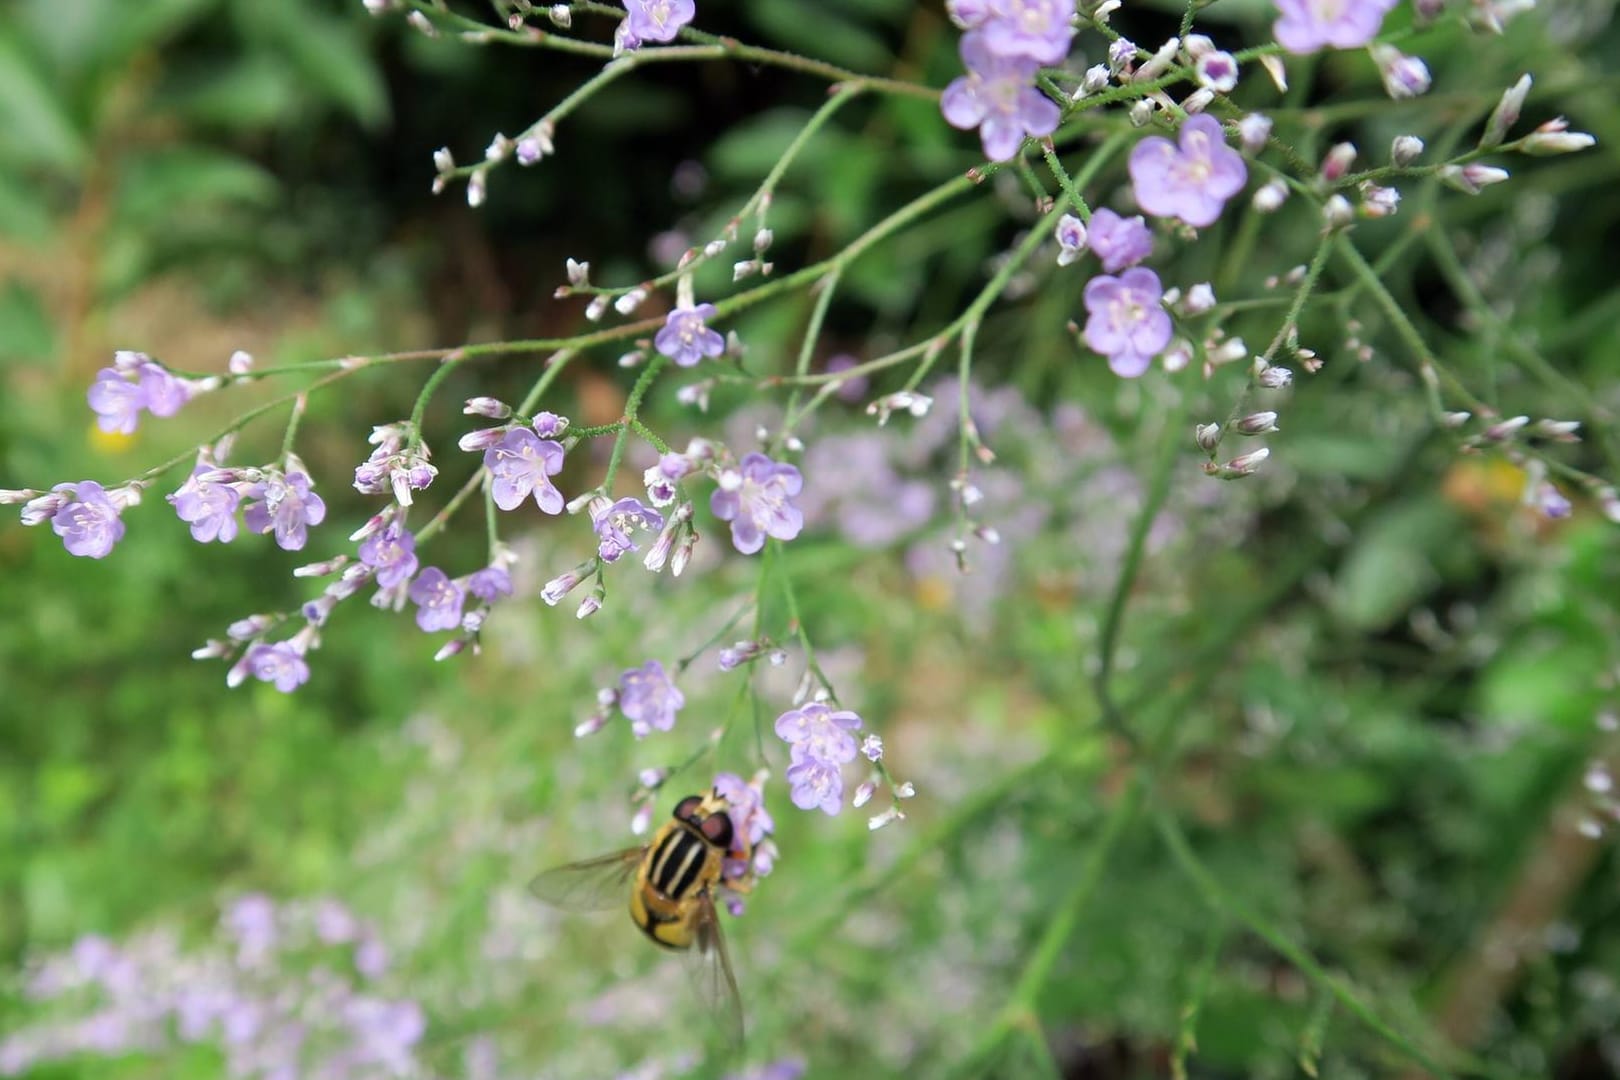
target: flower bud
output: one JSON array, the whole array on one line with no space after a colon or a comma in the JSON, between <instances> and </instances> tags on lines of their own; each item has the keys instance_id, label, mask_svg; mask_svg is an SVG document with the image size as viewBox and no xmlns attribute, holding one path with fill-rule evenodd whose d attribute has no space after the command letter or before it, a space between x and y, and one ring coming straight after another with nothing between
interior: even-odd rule
<instances>
[{"instance_id":1,"label":"flower bud","mask_svg":"<svg viewBox=\"0 0 1620 1080\"><path fill-rule=\"evenodd\" d=\"M446 642L435 654L433 659L437 662L448 659L464 651L468 643L468 639L461 637L456 637Z\"/></svg>"},{"instance_id":2,"label":"flower bud","mask_svg":"<svg viewBox=\"0 0 1620 1080\"><path fill-rule=\"evenodd\" d=\"M466 196L468 207L476 209L484 204L486 197L486 171L481 168L474 171L468 178L467 192ZM412 14L420 14L418 11Z\"/></svg>"},{"instance_id":3,"label":"flower bud","mask_svg":"<svg viewBox=\"0 0 1620 1080\"><path fill-rule=\"evenodd\" d=\"M1542 419L1535 424L1535 433L1543 437L1560 442L1576 442L1580 441L1577 433L1581 425L1581 421L1565 420Z\"/></svg>"},{"instance_id":4,"label":"flower bud","mask_svg":"<svg viewBox=\"0 0 1620 1080\"><path fill-rule=\"evenodd\" d=\"M1259 467L1269 456L1270 452L1269 448L1262 447L1248 453L1235 458L1228 463L1227 467L1239 475L1249 475L1256 471Z\"/></svg>"},{"instance_id":5,"label":"flower bud","mask_svg":"<svg viewBox=\"0 0 1620 1080\"><path fill-rule=\"evenodd\" d=\"M556 606L565 596L576 588L594 567L594 561L587 561L547 582L541 589L541 599L550 606Z\"/></svg>"},{"instance_id":6,"label":"flower bud","mask_svg":"<svg viewBox=\"0 0 1620 1080\"><path fill-rule=\"evenodd\" d=\"M882 828L895 821L905 819L905 815L897 807L891 806L888 810L869 819L869 830L874 831Z\"/></svg>"},{"instance_id":7,"label":"flower bud","mask_svg":"<svg viewBox=\"0 0 1620 1080\"><path fill-rule=\"evenodd\" d=\"M1495 442L1503 442L1515 437L1517 433L1529 423L1529 417L1522 415L1505 419L1485 429L1483 435L1487 440Z\"/></svg>"},{"instance_id":8,"label":"flower bud","mask_svg":"<svg viewBox=\"0 0 1620 1080\"><path fill-rule=\"evenodd\" d=\"M1587 133L1567 131L1567 122L1561 117L1543 124L1519 142L1519 148L1522 152L1535 156L1550 156L1580 151L1592 147L1596 142L1595 137Z\"/></svg>"},{"instance_id":9,"label":"flower bud","mask_svg":"<svg viewBox=\"0 0 1620 1080\"><path fill-rule=\"evenodd\" d=\"M1488 119L1485 131L1478 144L1479 149L1488 150L1501 145L1510 129L1517 121L1532 84L1532 77L1524 73L1517 82L1504 93Z\"/></svg>"},{"instance_id":10,"label":"flower bud","mask_svg":"<svg viewBox=\"0 0 1620 1080\"><path fill-rule=\"evenodd\" d=\"M867 804L876 792L876 783L870 779L860 784L852 797L851 804L853 808L860 808Z\"/></svg>"},{"instance_id":11,"label":"flower bud","mask_svg":"<svg viewBox=\"0 0 1620 1080\"><path fill-rule=\"evenodd\" d=\"M601 294L594 297L587 306L585 314L587 319L594 322L602 319L610 300L607 295Z\"/></svg>"},{"instance_id":12,"label":"flower bud","mask_svg":"<svg viewBox=\"0 0 1620 1080\"><path fill-rule=\"evenodd\" d=\"M1379 69L1386 93L1393 99L1400 100L1415 97L1427 92L1431 84L1431 76L1426 64L1418 58L1405 55L1392 46L1385 44L1375 44L1370 47L1370 52Z\"/></svg>"},{"instance_id":13,"label":"flower bud","mask_svg":"<svg viewBox=\"0 0 1620 1080\"><path fill-rule=\"evenodd\" d=\"M572 23L571 9L568 3L555 3L548 9L548 16L555 26L561 29L567 29L571 27Z\"/></svg>"},{"instance_id":14,"label":"flower bud","mask_svg":"<svg viewBox=\"0 0 1620 1080\"><path fill-rule=\"evenodd\" d=\"M1328 199L1323 208L1324 221L1329 229L1341 229L1346 227L1354 221L1354 209L1348 200L1344 196L1336 194Z\"/></svg>"},{"instance_id":15,"label":"flower bud","mask_svg":"<svg viewBox=\"0 0 1620 1080\"><path fill-rule=\"evenodd\" d=\"M1239 433L1248 436L1254 436L1278 431L1276 424L1278 414L1273 411L1261 411L1246 416L1235 422L1234 427Z\"/></svg>"},{"instance_id":16,"label":"flower bud","mask_svg":"<svg viewBox=\"0 0 1620 1080\"><path fill-rule=\"evenodd\" d=\"M1288 88L1286 69L1281 58L1273 54L1268 54L1259 58L1263 68L1267 73L1279 93L1286 93Z\"/></svg>"},{"instance_id":17,"label":"flower bud","mask_svg":"<svg viewBox=\"0 0 1620 1080\"><path fill-rule=\"evenodd\" d=\"M1222 427L1219 423L1196 424L1195 431L1195 441L1199 448L1208 453L1213 453L1220 443L1222 435Z\"/></svg>"},{"instance_id":18,"label":"flower bud","mask_svg":"<svg viewBox=\"0 0 1620 1080\"><path fill-rule=\"evenodd\" d=\"M1370 218L1382 218L1394 215L1397 211L1401 195L1396 189L1375 184L1371 180L1362 182L1359 189L1362 196L1361 213Z\"/></svg>"},{"instance_id":19,"label":"flower bud","mask_svg":"<svg viewBox=\"0 0 1620 1080\"><path fill-rule=\"evenodd\" d=\"M1276 366L1269 366L1256 376L1258 384L1267 389L1284 389L1291 385L1293 378L1293 372L1288 368Z\"/></svg>"},{"instance_id":20,"label":"flower bud","mask_svg":"<svg viewBox=\"0 0 1620 1080\"><path fill-rule=\"evenodd\" d=\"M1288 189L1282 181L1274 179L1261 186L1255 193L1252 203L1257 212L1270 213L1281 207L1288 197Z\"/></svg>"},{"instance_id":21,"label":"flower bud","mask_svg":"<svg viewBox=\"0 0 1620 1080\"><path fill-rule=\"evenodd\" d=\"M1209 51L1198 57L1195 64L1195 75L1201 87L1215 93L1229 93L1237 86L1239 70L1236 60L1228 53L1221 51Z\"/></svg>"},{"instance_id":22,"label":"flower bud","mask_svg":"<svg viewBox=\"0 0 1620 1080\"><path fill-rule=\"evenodd\" d=\"M1083 76L1080 88L1077 92L1077 98L1097 93L1108 87L1110 79L1110 73L1107 65L1097 64L1087 69Z\"/></svg>"},{"instance_id":23,"label":"flower bud","mask_svg":"<svg viewBox=\"0 0 1620 1080\"><path fill-rule=\"evenodd\" d=\"M1155 79L1166 73L1173 62L1180 47L1180 37L1171 37L1164 42L1151 58L1134 73L1133 80L1139 82Z\"/></svg>"},{"instance_id":24,"label":"flower bud","mask_svg":"<svg viewBox=\"0 0 1620 1080\"><path fill-rule=\"evenodd\" d=\"M645 834L650 826L653 810L653 803L649 800L642 803L637 809L631 820L630 828L633 835L639 836Z\"/></svg>"},{"instance_id":25,"label":"flower bud","mask_svg":"<svg viewBox=\"0 0 1620 1080\"><path fill-rule=\"evenodd\" d=\"M456 166L452 153L448 148L442 147L433 152L433 160L435 168L441 174L454 170Z\"/></svg>"},{"instance_id":26,"label":"flower bud","mask_svg":"<svg viewBox=\"0 0 1620 1080\"><path fill-rule=\"evenodd\" d=\"M1183 309L1187 315L1194 316L1203 314L1212 309L1216 303L1216 298L1211 284L1207 282L1196 283L1188 289L1183 305Z\"/></svg>"},{"instance_id":27,"label":"flower bud","mask_svg":"<svg viewBox=\"0 0 1620 1080\"><path fill-rule=\"evenodd\" d=\"M510 429L503 427L479 429L467 433L460 437L457 444L459 449L465 452L482 452L500 443Z\"/></svg>"},{"instance_id":28,"label":"flower bud","mask_svg":"<svg viewBox=\"0 0 1620 1080\"><path fill-rule=\"evenodd\" d=\"M1146 126L1152 119L1155 104L1150 100L1145 98L1136 101L1129 107L1128 116L1130 123L1137 128Z\"/></svg>"},{"instance_id":29,"label":"flower bud","mask_svg":"<svg viewBox=\"0 0 1620 1080\"><path fill-rule=\"evenodd\" d=\"M1353 143L1341 142L1333 146L1324 159L1320 171L1321 180L1329 184L1335 184L1348 173L1356 158L1357 150Z\"/></svg>"},{"instance_id":30,"label":"flower bud","mask_svg":"<svg viewBox=\"0 0 1620 1080\"><path fill-rule=\"evenodd\" d=\"M466 400L463 411L464 415L474 415L486 418L500 420L510 417L512 413L511 407L496 398L485 396L471 398Z\"/></svg>"},{"instance_id":31,"label":"flower bud","mask_svg":"<svg viewBox=\"0 0 1620 1080\"><path fill-rule=\"evenodd\" d=\"M1182 103L1183 110L1190 115L1196 115L1204 112L1215 100L1216 92L1208 88L1203 88L1189 95Z\"/></svg>"},{"instance_id":32,"label":"flower bud","mask_svg":"<svg viewBox=\"0 0 1620 1080\"><path fill-rule=\"evenodd\" d=\"M39 496L41 492L31 489L0 489L0 505L14 505L27 502Z\"/></svg>"}]
</instances>

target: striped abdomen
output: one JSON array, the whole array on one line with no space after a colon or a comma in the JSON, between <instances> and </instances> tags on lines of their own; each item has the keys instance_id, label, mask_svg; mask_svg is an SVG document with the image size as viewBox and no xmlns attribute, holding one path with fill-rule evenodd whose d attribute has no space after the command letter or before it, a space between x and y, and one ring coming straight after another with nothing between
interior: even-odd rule
<instances>
[{"instance_id":1,"label":"striped abdomen","mask_svg":"<svg viewBox=\"0 0 1620 1080\"><path fill-rule=\"evenodd\" d=\"M698 908L692 901L719 878L723 852L682 821L671 821L654 839L641 866L636 887L632 892L630 906L631 919L656 943L669 948L683 949L692 946L695 935L692 919Z\"/></svg>"}]
</instances>

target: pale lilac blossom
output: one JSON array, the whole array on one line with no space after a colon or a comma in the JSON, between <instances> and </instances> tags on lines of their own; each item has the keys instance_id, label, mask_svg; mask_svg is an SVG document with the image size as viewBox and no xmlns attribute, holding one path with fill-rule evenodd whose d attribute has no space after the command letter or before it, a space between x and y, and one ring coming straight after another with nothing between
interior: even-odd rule
<instances>
[{"instance_id":1,"label":"pale lilac blossom","mask_svg":"<svg viewBox=\"0 0 1620 1080\"><path fill-rule=\"evenodd\" d=\"M408 589L408 598L418 606L416 622L423 631L454 630L460 626L465 595L461 588L437 567L430 566L423 569Z\"/></svg>"},{"instance_id":2,"label":"pale lilac blossom","mask_svg":"<svg viewBox=\"0 0 1620 1080\"><path fill-rule=\"evenodd\" d=\"M139 412L147 406L146 394L139 382L127 380L117 368L108 367L100 370L87 393L88 402L92 410L98 414L97 423L102 431L119 434L131 434L136 430Z\"/></svg>"},{"instance_id":3,"label":"pale lilac blossom","mask_svg":"<svg viewBox=\"0 0 1620 1080\"><path fill-rule=\"evenodd\" d=\"M719 357L725 350L725 340L721 334L706 325L707 320L714 317L717 311L713 304L703 303L695 306L680 306L669 313L664 327L660 329L654 339L656 349L682 367L696 366L704 357Z\"/></svg>"},{"instance_id":4,"label":"pale lilac blossom","mask_svg":"<svg viewBox=\"0 0 1620 1080\"><path fill-rule=\"evenodd\" d=\"M244 508L243 520L249 530L261 534L273 532L278 546L289 551L301 550L306 544L308 527L320 524L324 520L325 508L323 500L314 493L311 478L299 468L295 467L284 474L277 470L267 470L264 479L248 487L246 497L260 501L248 503Z\"/></svg>"},{"instance_id":5,"label":"pale lilac blossom","mask_svg":"<svg viewBox=\"0 0 1620 1080\"><path fill-rule=\"evenodd\" d=\"M796 748L793 752L793 762L786 771L785 778L790 788L790 797L795 806L805 810L820 809L831 817L837 815L842 808L843 780L839 765L803 755Z\"/></svg>"},{"instance_id":6,"label":"pale lilac blossom","mask_svg":"<svg viewBox=\"0 0 1620 1080\"><path fill-rule=\"evenodd\" d=\"M799 470L792 465L775 462L764 454L750 453L743 458L739 467L721 470L718 488L711 497L711 508L716 517L731 524L731 533L735 548L744 555L761 551L767 536L786 541L796 538L803 526L803 515L791 500L802 491L803 481Z\"/></svg>"},{"instance_id":7,"label":"pale lilac blossom","mask_svg":"<svg viewBox=\"0 0 1620 1080\"><path fill-rule=\"evenodd\" d=\"M1026 136L1045 136L1055 131L1060 117L1059 107L1036 88L1034 78L1039 63L1031 59L996 55L981 31L964 35L959 48L968 73L950 82L941 99L942 114L949 124L960 129L979 128L984 154L993 161L1004 161L1013 158Z\"/></svg>"},{"instance_id":8,"label":"pale lilac blossom","mask_svg":"<svg viewBox=\"0 0 1620 1080\"><path fill-rule=\"evenodd\" d=\"M256 643L249 648L244 658L248 672L255 678L272 684L281 692L290 693L308 680L310 674L306 661L291 642L281 642L274 644Z\"/></svg>"},{"instance_id":9,"label":"pale lilac blossom","mask_svg":"<svg viewBox=\"0 0 1620 1080\"><path fill-rule=\"evenodd\" d=\"M1143 139L1133 150L1128 163L1136 201L1146 212L1161 217L1175 217L1196 228L1211 225L1219 218L1227 200L1241 191L1247 180L1247 167L1241 154L1227 145L1220 121L1204 114L1188 118L1183 124L1176 143L1158 135Z\"/></svg>"},{"instance_id":10,"label":"pale lilac blossom","mask_svg":"<svg viewBox=\"0 0 1620 1080\"><path fill-rule=\"evenodd\" d=\"M1074 31L1071 22L1074 12L1073 0L988 0L985 16L978 24L989 50L997 56L1008 59L1026 59L1042 65L1059 65L1068 54Z\"/></svg>"},{"instance_id":11,"label":"pale lilac blossom","mask_svg":"<svg viewBox=\"0 0 1620 1080\"><path fill-rule=\"evenodd\" d=\"M387 589L394 588L409 580L416 573L419 563L415 550L415 536L396 522L367 538L359 547L359 557L361 562L375 571L375 580L380 587Z\"/></svg>"},{"instance_id":12,"label":"pale lilac blossom","mask_svg":"<svg viewBox=\"0 0 1620 1080\"><path fill-rule=\"evenodd\" d=\"M1138 267L1126 271L1118 277L1100 275L1087 283L1083 294L1088 316L1083 335L1087 346L1108 358L1110 369L1122 377L1135 378L1145 373L1154 358L1169 345L1173 329L1169 314L1162 307L1163 290L1157 274L1150 270Z\"/></svg>"},{"instance_id":13,"label":"pale lilac blossom","mask_svg":"<svg viewBox=\"0 0 1620 1080\"><path fill-rule=\"evenodd\" d=\"M618 705L624 716L631 721L632 731L636 738L644 738L654 730L669 731L675 725L676 715L685 703L684 697L660 662L656 660L649 660L639 668L628 669L621 674L618 684Z\"/></svg>"},{"instance_id":14,"label":"pale lilac blossom","mask_svg":"<svg viewBox=\"0 0 1620 1080\"><path fill-rule=\"evenodd\" d=\"M621 0L628 13L616 32L615 42L621 49L632 50L638 48L646 41L665 43L672 41L677 35L695 16L695 0Z\"/></svg>"},{"instance_id":15,"label":"pale lilac blossom","mask_svg":"<svg viewBox=\"0 0 1620 1080\"><path fill-rule=\"evenodd\" d=\"M560 514L564 508L564 498L549 478L563 468L564 450L561 444L552 439L543 439L531 429L515 428L505 432L499 442L485 450L484 461L492 476L492 498L500 509L509 511L517 508L532 494L537 505L546 514Z\"/></svg>"},{"instance_id":16,"label":"pale lilac blossom","mask_svg":"<svg viewBox=\"0 0 1620 1080\"><path fill-rule=\"evenodd\" d=\"M857 745L851 732L861 729L862 720L855 712L835 709L822 702L813 702L781 714L775 722L774 729L777 736L792 747L795 753L837 765L853 761L857 753Z\"/></svg>"},{"instance_id":17,"label":"pale lilac blossom","mask_svg":"<svg viewBox=\"0 0 1620 1080\"><path fill-rule=\"evenodd\" d=\"M205 542L230 543L238 533L236 514L241 498L240 491L231 483L211 482L201 478L217 470L212 465L200 461L181 488L166 497L181 520L188 523L194 540Z\"/></svg>"},{"instance_id":18,"label":"pale lilac blossom","mask_svg":"<svg viewBox=\"0 0 1620 1080\"><path fill-rule=\"evenodd\" d=\"M52 490L64 497L71 491L71 499L63 504L50 515L53 529L62 540L67 551L74 556L98 559L105 557L125 534L125 526L120 517L122 507L114 501L99 483L87 480L74 484L59 484Z\"/></svg>"},{"instance_id":19,"label":"pale lilac blossom","mask_svg":"<svg viewBox=\"0 0 1620 1080\"><path fill-rule=\"evenodd\" d=\"M510 597L514 591L509 573L502 567L492 565L475 572L467 578L466 590L469 594L486 603L491 604L504 597Z\"/></svg>"},{"instance_id":20,"label":"pale lilac blossom","mask_svg":"<svg viewBox=\"0 0 1620 1080\"><path fill-rule=\"evenodd\" d=\"M1153 235L1140 214L1125 218L1106 208L1095 210L1089 222L1088 245L1096 253L1104 270L1112 274L1139 263L1151 254L1153 246Z\"/></svg>"},{"instance_id":21,"label":"pale lilac blossom","mask_svg":"<svg viewBox=\"0 0 1620 1080\"><path fill-rule=\"evenodd\" d=\"M631 534L636 530L655 531L661 529L664 523L662 515L644 505L636 498L628 497L617 500L593 516L593 526L598 538L598 554L605 563L615 562L625 553L639 550Z\"/></svg>"},{"instance_id":22,"label":"pale lilac blossom","mask_svg":"<svg viewBox=\"0 0 1620 1080\"><path fill-rule=\"evenodd\" d=\"M1280 16L1273 28L1275 38L1287 51L1300 55L1308 54L1325 47L1341 49L1359 48L1367 45L1377 36L1385 16L1395 5L1395 0L1275 0Z\"/></svg>"}]
</instances>

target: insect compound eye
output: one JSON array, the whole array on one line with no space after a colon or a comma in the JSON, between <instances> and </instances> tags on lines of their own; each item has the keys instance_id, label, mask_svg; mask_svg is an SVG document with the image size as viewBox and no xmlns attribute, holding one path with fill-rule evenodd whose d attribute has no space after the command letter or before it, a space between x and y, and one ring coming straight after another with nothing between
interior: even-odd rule
<instances>
[{"instance_id":1,"label":"insect compound eye","mask_svg":"<svg viewBox=\"0 0 1620 1080\"><path fill-rule=\"evenodd\" d=\"M703 799L699 796L693 795L682 799L673 810L673 817L679 820L691 822L695 820L698 811L702 805Z\"/></svg>"},{"instance_id":2,"label":"insect compound eye","mask_svg":"<svg viewBox=\"0 0 1620 1080\"><path fill-rule=\"evenodd\" d=\"M733 825L728 813L722 811L714 813L702 822L700 829L705 838L717 846L727 851L731 849L734 837Z\"/></svg>"}]
</instances>

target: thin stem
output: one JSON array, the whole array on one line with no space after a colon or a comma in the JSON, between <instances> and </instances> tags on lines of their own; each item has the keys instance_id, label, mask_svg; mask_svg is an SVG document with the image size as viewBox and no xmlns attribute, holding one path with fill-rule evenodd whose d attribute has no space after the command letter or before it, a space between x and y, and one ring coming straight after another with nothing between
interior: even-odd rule
<instances>
[{"instance_id":1,"label":"thin stem","mask_svg":"<svg viewBox=\"0 0 1620 1080\"><path fill-rule=\"evenodd\" d=\"M413 451L420 446L422 439L421 431L426 409L434 393L450 374L465 358L461 355L451 352L425 382L418 394L411 413L407 451Z\"/></svg>"},{"instance_id":2,"label":"thin stem","mask_svg":"<svg viewBox=\"0 0 1620 1080\"><path fill-rule=\"evenodd\" d=\"M666 358L659 353L648 363L637 379L628 395L602 485L602 491L610 493L628 441L628 435L637 419L641 402L666 362Z\"/></svg>"}]
</instances>

